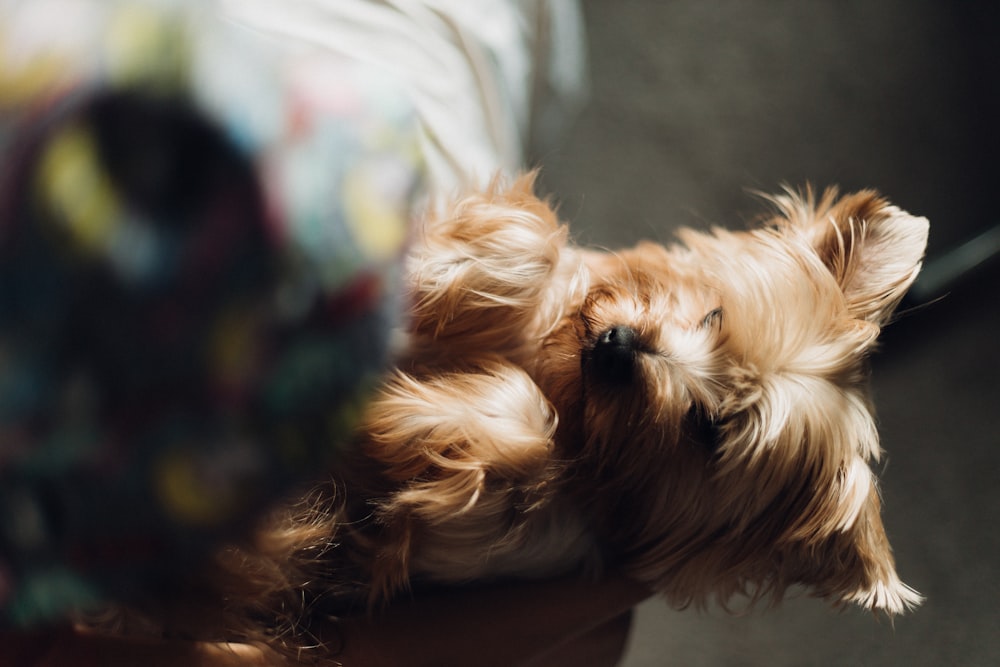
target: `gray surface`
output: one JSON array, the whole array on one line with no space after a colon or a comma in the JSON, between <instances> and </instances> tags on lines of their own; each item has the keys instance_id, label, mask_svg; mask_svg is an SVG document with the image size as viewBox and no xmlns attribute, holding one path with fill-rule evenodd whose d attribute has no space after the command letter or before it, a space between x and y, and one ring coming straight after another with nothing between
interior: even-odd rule
<instances>
[{"instance_id":1,"label":"gray surface","mask_svg":"<svg viewBox=\"0 0 1000 667\"><path fill-rule=\"evenodd\" d=\"M560 202L581 241L620 247L642 237L666 239L678 225L739 224L759 210L748 189L774 191L781 183L877 187L903 208L931 218L931 257L999 221L994 202L998 172L998 79L990 46L1000 27L997 17L962 9L958 3L882 0L875 2L736 2L585 0L593 69L593 100L561 148L541 156L545 186ZM886 332L884 350L876 359L874 380L887 463L883 475L885 517L902 578L929 597L924 607L890 625L853 609L839 613L808 597L791 601L778 610L732 617L721 612L671 611L658 600L642 605L624 665L1000 665L1000 520L1000 298L996 296L997 270L975 274L942 302L903 318Z\"/></svg>"}]
</instances>

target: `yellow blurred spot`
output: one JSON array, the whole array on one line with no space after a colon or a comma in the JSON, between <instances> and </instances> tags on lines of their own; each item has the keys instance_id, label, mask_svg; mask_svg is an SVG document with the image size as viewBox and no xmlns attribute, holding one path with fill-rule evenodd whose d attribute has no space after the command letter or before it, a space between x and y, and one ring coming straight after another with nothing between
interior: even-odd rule
<instances>
[{"instance_id":1,"label":"yellow blurred spot","mask_svg":"<svg viewBox=\"0 0 1000 667\"><path fill-rule=\"evenodd\" d=\"M99 161L95 142L89 132L78 126L69 126L54 136L44 149L40 158L37 185L42 199L65 227L75 245L86 252L97 253L108 247L121 215L119 200L112 183Z\"/></svg>"},{"instance_id":2,"label":"yellow blurred spot","mask_svg":"<svg viewBox=\"0 0 1000 667\"><path fill-rule=\"evenodd\" d=\"M191 454L183 451L170 452L160 461L155 473L155 490L162 506L171 517L190 525L206 526L219 523L229 518L237 507L237 500L232 493L226 493L221 489L209 485L199 474L197 465Z\"/></svg>"},{"instance_id":3,"label":"yellow blurred spot","mask_svg":"<svg viewBox=\"0 0 1000 667\"><path fill-rule=\"evenodd\" d=\"M141 84L167 90L179 89L185 85L190 62L190 41L181 22L170 18L151 7L137 4L123 6L117 13L109 28L106 46L111 80L120 84Z\"/></svg>"},{"instance_id":4,"label":"yellow blurred spot","mask_svg":"<svg viewBox=\"0 0 1000 667\"><path fill-rule=\"evenodd\" d=\"M345 179L344 195L347 223L363 253L377 261L388 261L397 256L406 240L408 211L404 210L403 202L387 196L372 184L371 174L364 168L351 171Z\"/></svg>"},{"instance_id":5,"label":"yellow blurred spot","mask_svg":"<svg viewBox=\"0 0 1000 667\"><path fill-rule=\"evenodd\" d=\"M37 99L51 96L63 85L68 84L69 80L67 74L68 68L65 60L53 54L35 58L21 67L11 67L8 61L0 56L0 109L9 109L27 105ZM0 42L0 49L4 48Z\"/></svg>"},{"instance_id":6,"label":"yellow blurred spot","mask_svg":"<svg viewBox=\"0 0 1000 667\"><path fill-rule=\"evenodd\" d=\"M17 39L12 39L7 33L11 26L0 24L0 110L21 107L39 99L45 99L54 93L56 89L68 83L72 76L73 70L67 57L54 49L40 50L29 57L25 57L16 46Z\"/></svg>"}]
</instances>

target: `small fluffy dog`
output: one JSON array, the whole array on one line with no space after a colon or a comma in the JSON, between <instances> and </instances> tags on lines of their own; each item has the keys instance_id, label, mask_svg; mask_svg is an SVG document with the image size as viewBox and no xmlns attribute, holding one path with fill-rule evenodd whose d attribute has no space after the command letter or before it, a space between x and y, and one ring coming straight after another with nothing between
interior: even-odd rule
<instances>
[{"instance_id":1,"label":"small fluffy dog","mask_svg":"<svg viewBox=\"0 0 1000 667\"><path fill-rule=\"evenodd\" d=\"M295 625L282 641L308 632L310 614L341 613L383 602L411 586L553 575L582 569L623 571L680 605L745 596L778 599L789 586L802 585L819 597L896 615L921 601L920 595L900 581L882 523L877 483L868 463L879 460L879 441L866 389L868 352L920 268L929 226L868 191L847 196L786 193L772 198L776 214L752 232L681 230L681 244L668 248L648 242L614 254L574 247L550 206L533 194L533 175L460 200L418 232L406 265L413 312L405 351L367 410L357 450L341 462L334 480L263 529L255 552L229 551L223 559L247 594L226 593L233 614Z\"/></svg>"}]
</instances>

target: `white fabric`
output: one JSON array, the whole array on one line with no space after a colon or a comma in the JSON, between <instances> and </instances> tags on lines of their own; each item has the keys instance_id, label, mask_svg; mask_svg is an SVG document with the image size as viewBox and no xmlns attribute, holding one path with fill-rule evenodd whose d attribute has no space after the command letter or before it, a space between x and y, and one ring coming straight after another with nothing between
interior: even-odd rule
<instances>
[{"instance_id":1,"label":"white fabric","mask_svg":"<svg viewBox=\"0 0 1000 667\"><path fill-rule=\"evenodd\" d=\"M534 139L549 140L586 95L586 68L582 21L576 0L259 0L218 0L224 15L247 26L283 39L329 50L390 72L410 97L422 125L422 147L429 172L431 196L438 197L466 187L484 185L496 172L509 173L525 168L527 145Z\"/></svg>"}]
</instances>

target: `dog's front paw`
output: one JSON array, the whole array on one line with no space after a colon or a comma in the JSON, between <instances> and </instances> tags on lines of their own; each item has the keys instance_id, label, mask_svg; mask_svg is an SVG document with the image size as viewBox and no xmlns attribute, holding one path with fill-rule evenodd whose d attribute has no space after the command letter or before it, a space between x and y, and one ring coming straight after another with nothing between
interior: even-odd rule
<instances>
[{"instance_id":1,"label":"dog's front paw","mask_svg":"<svg viewBox=\"0 0 1000 667\"><path fill-rule=\"evenodd\" d=\"M373 503L380 528L377 555L372 564L374 598L387 599L406 586L413 571L440 581L473 580L489 572L494 562L522 550L525 537L514 518L533 512L551 492L553 472L552 452L557 415L530 377L520 368L492 357L467 370L421 377L397 372L368 408L363 451L393 490Z\"/></svg>"},{"instance_id":2,"label":"dog's front paw","mask_svg":"<svg viewBox=\"0 0 1000 667\"><path fill-rule=\"evenodd\" d=\"M526 175L506 189L496 184L488 192L472 195L458 202L442 217L428 221L424 234L410 258L409 271L413 296L413 329L420 336L448 343L450 354L491 352L508 353L543 326L552 301L551 291L558 288L556 274L567 239L567 229L560 225L552 208L532 193L534 175Z\"/></svg>"},{"instance_id":3,"label":"dog's front paw","mask_svg":"<svg viewBox=\"0 0 1000 667\"><path fill-rule=\"evenodd\" d=\"M524 485L544 472L548 464L556 426L556 415L548 401L525 371L498 358L483 358L466 370L420 376L400 372L391 376L369 407L365 421L365 455L382 467L384 475L396 483L413 487L429 481L433 503L444 503L444 517L473 503L487 477ZM442 487L467 490L456 494L440 494ZM406 496L405 489L396 494L401 498Z\"/></svg>"}]
</instances>

